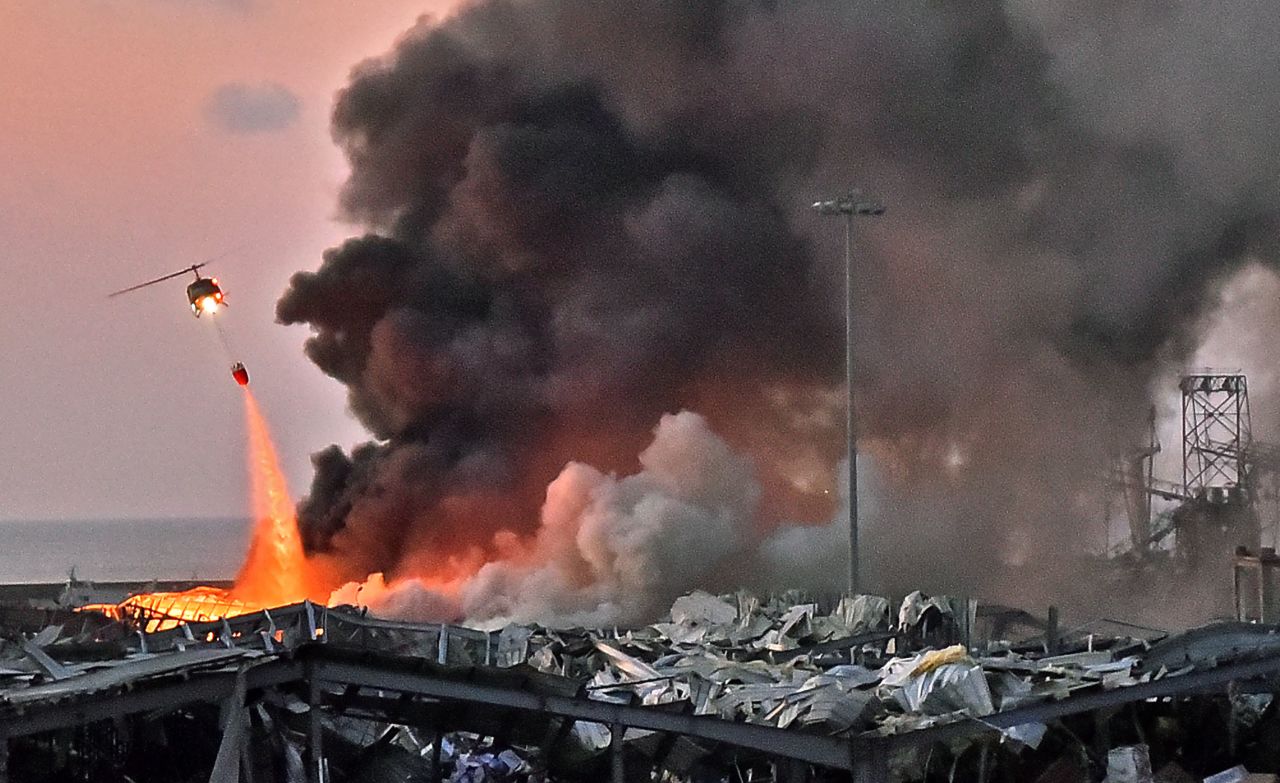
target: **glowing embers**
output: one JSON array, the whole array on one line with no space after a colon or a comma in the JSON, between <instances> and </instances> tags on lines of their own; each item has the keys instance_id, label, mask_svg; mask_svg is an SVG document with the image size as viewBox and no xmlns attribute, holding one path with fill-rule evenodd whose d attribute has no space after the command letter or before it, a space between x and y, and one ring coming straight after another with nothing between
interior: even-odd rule
<instances>
[{"instance_id":1,"label":"glowing embers","mask_svg":"<svg viewBox=\"0 0 1280 783\"><path fill-rule=\"evenodd\" d=\"M197 587L187 591L150 593L134 595L116 606L87 606L82 608L102 612L148 633L174 628L183 622L192 623L212 621L261 610L261 606L248 603L234 597L230 591L213 587Z\"/></svg>"}]
</instances>

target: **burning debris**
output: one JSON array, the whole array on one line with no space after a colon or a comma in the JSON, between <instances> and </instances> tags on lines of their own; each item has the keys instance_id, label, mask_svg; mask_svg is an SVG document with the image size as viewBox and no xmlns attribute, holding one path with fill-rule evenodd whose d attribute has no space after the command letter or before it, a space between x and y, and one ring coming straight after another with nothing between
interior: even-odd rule
<instances>
[{"instance_id":1,"label":"burning debris","mask_svg":"<svg viewBox=\"0 0 1280 783\"><path fill-rule=\"evenodd\" d=\"M199 586L179 592L147 592L135 594L116 604L89 604L79 607L83 611L99 612L114 619L127 622L147 632L155 632L177 627L183 623L209 622L261 610L262 606L237 599L233 590L209 586Z\"/></svg>"}]
</instances>

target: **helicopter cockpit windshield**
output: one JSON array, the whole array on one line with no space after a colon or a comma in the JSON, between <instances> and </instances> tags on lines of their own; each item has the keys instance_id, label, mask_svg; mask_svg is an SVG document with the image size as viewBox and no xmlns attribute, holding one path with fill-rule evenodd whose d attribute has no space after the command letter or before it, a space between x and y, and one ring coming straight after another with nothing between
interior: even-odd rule
<instances>
[{"instance_id":1,"label":"helicopter cockpit windshield","mask_svg":"<svg viewBox=\"0 0 1280 783\"><path fill-rule=\"evenodd\" d=\"M193 311L198 318L203 313L214 314L223 302L223 294L215 278L199 278L187 286L187 295Z\"/></svg>"}]
</instances>

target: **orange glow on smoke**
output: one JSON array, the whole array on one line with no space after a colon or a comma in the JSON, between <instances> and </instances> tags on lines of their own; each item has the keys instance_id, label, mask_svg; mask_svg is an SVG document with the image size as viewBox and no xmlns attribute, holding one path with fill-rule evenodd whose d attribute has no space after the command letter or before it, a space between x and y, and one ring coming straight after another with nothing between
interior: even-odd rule
<instances>
[{"instance_id":1,"label":"orange glow on smoke","mask_svg":"<svg viewBox=\"0 0 1280 783\"><path fill-rule=\"evenodd\" d=\"M175 627L181 622L205 622L298 602L306 598L309 571L298 530L294 508L269 430L254 397L246 391L244 398L249 447L248 455L254 528L249 548L234 585L230 590L204 586L177 593L152 593L135 595L118 605L93 605L82 608L99 611L119 619L126 619L150 633Z\"/></svg>"}]
</instances>

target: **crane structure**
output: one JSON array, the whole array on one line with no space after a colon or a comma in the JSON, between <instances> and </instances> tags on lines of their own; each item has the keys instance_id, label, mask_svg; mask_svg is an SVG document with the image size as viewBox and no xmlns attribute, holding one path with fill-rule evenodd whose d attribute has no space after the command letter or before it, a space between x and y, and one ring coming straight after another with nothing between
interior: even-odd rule
<instances>
[{"instance_id":1,"label":"crane structure","mask_svg":"<svg viewBox=\"0 0 1280 783\"><path fill-rule=\"evenodd\" d=\"M1197 373L1184 376L1179 385L1182 395L1182 431L1183 483L1187 495L1216 503L1251 504L1252 496L1247 453L1252 444L1250 410L1246 376L1238 373L1227 374Z\"/></svg>"},{"instance_id":2,"label":"crane structure","mask_svg":"<svg viewBox=\"0 0 1280 783\"><path fill-rule=\"evenodd\" d=\"M1149 443L1120 455L1108 478L1106 495L1108 520L1113 498L1120 498L1130 534L1120 549L1141 560L1149 557L1167 540L1173 540L1172 553L1192 567L1206 560L1216 562L1240 546L1258 548L1264 527L1274 536L1280 523L1280 447L1253 441L1247 378L1242 372L1198 371L1184 375L1178 382L1181 395L1181 481L1161 480L1154 475L1155 455L1160 452L1153 407L1148 419ZM1164 501L1165 509L1157 511L1153 503L1156 499Z\"/></svg>"}]
</instances>

